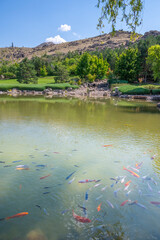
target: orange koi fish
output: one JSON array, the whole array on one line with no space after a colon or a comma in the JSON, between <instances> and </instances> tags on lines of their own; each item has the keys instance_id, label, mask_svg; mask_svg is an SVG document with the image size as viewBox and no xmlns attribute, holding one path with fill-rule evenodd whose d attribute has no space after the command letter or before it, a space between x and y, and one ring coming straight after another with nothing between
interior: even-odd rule
<instances>
[{"instance_id":1,"label":"orange koi fish","mask_svg":"<svg viewBox=\"0 0 160 240\"><path fill-rule=\"evenodd\" d=\"M103 145L103 147L112 147L114 145L109 144L111 145Z\"/></svg>"},{"instance_id":2,"label":"orange koi fish","mask_svg":"<svg viewBox=\"0 0 160 240\"><path fill-rule=\"evenodd\" d=\"M124 206L128 201L129 200L124 200L126 201L122 202L120 206Z\"/></svg>"},{"instance_id":3,"label":"orange koi fish","mask_svg":"<svg viewBox=\"0 0 160 240\"><path fill-rule=\"evenodd\" d=\"M136 162L136 168L139 169L140 169L141 165L142 167L143 162L142 162L138 164Z\"/></svg>"},{"instance_id":4,"label":"orange koi fish","mask_svg":"<svg viewBox=\"0 0 160 240\"><path fill-rule=\"evenodd\" d=\"M42 177L40 177L40 180L44 179L50 176L50 174L47 175Z\"/></svg>"},{"instance_id":5,"label":"orange koi fish","mask_svg":"<svg viewBox=\"0 0 160 240\"><path fill-rule=\"evenodd\" d=\"M23 212L16 214L12 216L0 219L0 221L4 220L8 220L13 218L20 217L27 215L28 215L28 212Z\"/></svg>"},{"instance_id":6,"label":"orange koi fish","mask_svg":"<svg viewBox=\"0 0 160 240\"><path fill-rule=\"evenodd\" d=\"M97 208L98 213L101 209L101 207L102 203L100 203Z\"/></svg>"},{"instance_id":7,"label":"orange koi fish","mask_svg":"<svg viewBox=\"0 0 160 240\"><path fill-rule=\"evenodd\" d=\"M75 211L73 210L72 209L73 216L76 220L83 223L88 223L92 221L88 218L83 217L79 216L73 212Z\"/></svg>"},{"instance_id":8,"label":"orange koi fish","mask_svg":"<svg viewBox=\"0 0 160 240\"><path fill-rule=\"evenodd\" d=\"M126 185L124 186L128 186L131 182L131 180L130 180L124 184Z\"/></svg>"},{"instance_id":9,"label":"orange koi fish","mask_svg":"<svg viewBox=\"0 0 160 240\"><path fill-rule=\"evenodd\" d=\"M123 169L124 170L125 170L129 172L134 176L138 178L141 177L139 175L134 172L130 170L125 168L124 166Z\"/></svg>"}]
</instances>

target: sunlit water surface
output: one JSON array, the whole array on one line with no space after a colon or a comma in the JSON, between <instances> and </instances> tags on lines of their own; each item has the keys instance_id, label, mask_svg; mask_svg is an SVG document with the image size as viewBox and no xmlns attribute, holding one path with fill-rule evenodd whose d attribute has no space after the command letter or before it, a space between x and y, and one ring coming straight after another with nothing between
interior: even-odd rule
<instances>
[{"instance_id":1,"label":"sunlit water surface","mask_svg":"<svg viewBox=\"0 0 160 240\"><path fill-rule=\"evenodd\" d=\"M160 217L160 208L150 203L150 201L160 201L160 113L153 103L128 102L113 100L99 101L89 100L85 101L64 99L22 98L0 97L0 161L5 162L0 164L0 219L22 212L30 213L23 217L0 221L0 240L55 240L78 239L82 240L103 239L160 239L159 221ZM87 207L87 217L91 219L91 223L79 223L72 217L72 209L79 215L85 217L83 210L78 205ZM140 178L136 178L122 168L124 166L133 171L129 167L142 162L143 164L139 171ZM142 207L135 204L129 206L130 201L123 206L119 206L126 200L137 201L147 208ZM98 182L79 184L78 180L89 179L102 180ZM110 179L119 176L127 176L123 184ZM16 170L16 165L25 164L29 166L29 170ZM124 191L125 185L131 179L129 189ZM143 180L142 177L146 175L153 180ZM88 201L84 200L86 191L88 191ZM107 200L113 204L114 209L108 205ZM101 209L98 213L97 208L101 203ZM70 178L66 179L73 171L74 173ZM46 179L39 179L50 174ZM114 193L118 188L117 197ZM101 189L108 186L103 192ZM113 145L108 147L102 145ZM47 165L42 167L36 165ZM70 179L74 181L69 184ZM95 187L96 183L101 185Z\"/></svg>"}]
</instances>

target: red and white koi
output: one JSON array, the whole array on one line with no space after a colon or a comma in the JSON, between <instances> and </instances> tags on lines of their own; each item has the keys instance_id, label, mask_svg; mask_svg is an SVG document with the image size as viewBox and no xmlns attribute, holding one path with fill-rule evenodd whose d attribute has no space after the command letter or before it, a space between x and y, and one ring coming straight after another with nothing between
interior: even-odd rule
<instances>
[{"instance_id":1,"label":"red and white koi","mask_svg":"<svg viewBox=\"0 0 160 240\"><path fill-rule=\"evenodd\" d=\"M128 186L131 182L131 180L130 180L124 184L126 185L124 186Z\"/></svg>"},{"instance_id":2,"label":"red and white koi","mask_svg":"<svg viewBox=\"0 0 160 240\"><path fill-rule=\"evenodd\" d=\"M126 201L122 202L120 206L124 206L129 200L124 200Z\"/></svg>"},{"instance_id":3,"label":"red and white koi","mask_svg":"<svg viewBox=\"0 0 160 240\"><path fill-rule=\"evenodd\" d=\"M125 170L129 172L134 176L138 178L141 177L139 175L132 171L124 167L123 166L123 170Z\"/></svg>"},{"instance_id":4,"label":"red and white koi","mask_svg":"<svg viewBox=\"0 0 160 240\"><path fill-rule=\"evenodd\" d=\"M96 180L93 180L87 179L85 180L80 180L79 183L83 183L96 182Z\"/></svg>"},{"instance_id":5,"label":"red and white koi","mask_svg":"<svg viewBox=\"0 0 160 240\"><path fill-rule=\"evenodd\" d=\"M74 210L72 210L73 217L78 221L84 223L89 223L92 221L88 218L82 217L77 215L77 214L74 213Z\"/></svg>"}]
</instances>

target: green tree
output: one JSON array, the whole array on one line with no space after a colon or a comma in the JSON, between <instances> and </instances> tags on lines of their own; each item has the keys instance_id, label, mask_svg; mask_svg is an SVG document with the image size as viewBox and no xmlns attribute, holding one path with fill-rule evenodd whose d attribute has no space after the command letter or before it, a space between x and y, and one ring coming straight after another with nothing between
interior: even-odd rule
<instances>
[{"instance_id":1,"label":"green tree","mask_svg":"<svg viewBox=\"0 0 160 240\"><path fill-rule=\"evenodd\" d=\"M80 59L77 65L77 73L81 78L85 78L90 72L91 64L90 66L91 59L91 55L89 53L85 52L80 58Z\"/></svg>"},{"instance_id":2,"label":"green tree","mask_svg":"<svg viewBox=\"0 0 160 240\"><path fill-rule=\"evenodd\" d=\"M103 21L107 19L109 24L110 23L111 23L113 32L115 31L115 27L117 19L117 17L119 17L121 21L125 21L128 27L129 26L132 30L134 33L136 29L136 27L140 25L142 21L142 17L141 16L143 8L144 2L144 0L98 0L97 7L100 8L101 6L101 16L98 21L97 27L100 28L104 27Z\"/></svg>"},{"instance_id":3,"label":"green tree","mask_svg":"<svg viewBox=\"0 0 160 240\"><path fill-rule=\"evenodd\" d=\"M57 82L67 82L69 79L69 73L67 67L61 64L63 63L59 62L55 65L55 77L56 75L55 80Z\"/></svg>"},{"instance_id":4,"label":"green tree","mask_svg":"<svg viewBox=\"0 0 160 240\"><path fill-rule=\"evenodd\" d=\"M40 76L44 77L48 75L47 70L45 65L43 65L40 69Z\"/></svg>"},{"instance_id":5,"label":"green tree","mask_svg":"<svg viewBox=\"0 0 160 240\"><path fill-rule=\"evenodd\" d=\"M139 72L138 55L138 49L130 48L129 48L118 57L116 63L115 72L118 77L122 80L126 80L130 82L133 82L137 80Z\"/></svg>"},{"instance_id":6,"label":"green tree","mask_svg":"<svg viewBox=\"0 0 160 240\"><path fill-rule=\"evenodd\" d=\"M148 50L148 54L147 61L149 65L150 63L153 72L153 76L155 81L160 79L160 45L154 45L156 46L151 46Z\"/></svg>"},{"instance_id":7,"label":"green tree","mask_svg":"<svg viewBox=\"0 0 160 240\"><path fill-rule=\"evenodd\" d=\"M38 73L35 70L34 66L26 57L19 65L17 71L17 80L19 83L23 83L27 84L32 83L37 83L38 79L36 75Z\"/></svg>"}]
</instances>

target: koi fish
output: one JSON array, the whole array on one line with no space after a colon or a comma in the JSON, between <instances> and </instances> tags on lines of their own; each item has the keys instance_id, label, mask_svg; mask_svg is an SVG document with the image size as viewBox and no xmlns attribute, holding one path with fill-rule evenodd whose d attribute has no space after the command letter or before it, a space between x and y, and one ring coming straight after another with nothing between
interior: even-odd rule
<instances>
[{"instance_id":1,"label":"koi fish","mask_svg":"<svg viewBox=\"0 0 160 240\"><path fill-rule=\"evenodd\" d=\"M49 214L45 208L43 209L45 214L48 215L49 215Z\"/></svg>"},{"instance_id":2,"label":"koi fish","mask_svg":"<svg viewBox=\"0 0 160 240\"><path fill-rule=\"evenodd\" d=\"M131 184L127 185L124 189L124 191L128 190L128 189L130 185Z\"/></svg>"},{"instance_id":3,"label":"koi fish","mask_svg":"<svg viewBox=\"0 0 160 240\"><path fill-rule=\"evenodd\" d=\"M34 205L37 207L41 209L41 206L39 205Z\"/></svg>"},{"instance_id":4,"label":"koi fish","mask_svg":"<svg viewBox=\"0 0 160 240\"><path fill-rule=\"evenodd\" d=\"M60 154L60 152L52 152L55 154Z\"/></svg>"},{"instance_id":5,"label":"koi fish","mask_svg":"<svg viewBox=\"0 0 160 240\"><path fill-rule=\"evenodd\" d=\"M78 207L86 211L88 209L82 206L78 205Z\"/></svg>"},{"instance_id":6,"label":"koi fish","mask_svg":"<svg viewBox=\"0 0 160 240\"><path fill-rule=\"evenodd\" d=\"M101 191L105 191L107 187L108 186L106 186L102 188Z\"/></svg>"},{"instance_id":7,"label":"koi fish","mask_svg":"<svg viewBox=\"0 0 160 240\"><path fill-rule=\"evenodd\" d=\"M138 172L140 171L136 168L132 167L130 167L131 169L137 172Z\"/></svg>"},{"instance_id":8,"label":"koi fish","mask_svg":"<svg viewBox=\"0 0 160 240\"><path fill-rule=\"evenodd\" d=\"M125 182L125 186L128 186L131 182L131 180L129 180L126 184Z\"/></svg>"},{"instance_id":9,"label":"koi fish","mask_svg":"<svg viewBox=\"0 0 160 240\"><path fill-rule=\"evenodd\" d=\"M101 183L99 184L94 185L94 187L99 187L97 186L101 185Z\"/></svg>"},{"instance_id":10,"label":"koi fish","mask_svg":"<svg viewBox=\"0 0 160 240\"><path fill-rule=\"evenodd\" d=\"M100 195L100 196L96 198L96 202L97 201L104 196L102 195Z\"/></svg>"},{"instance_id":11,"label":"koi fish","mask_svg":"<svg viewBox=\"0 0 160 240\"><path fill-rule=\"evenodd\" d=\"M146 209L147 209L145 206L137 202L135 204L140 207Z\"/></svg>"},{"instance_id":12,"label":"koi fish","mask_svg":"<svg viewBox=\"0 0 160 240\"><path fill-rule=\"evenodd\" d=\"M21 161L23 160L19 160L15 161L12 161L12 163L22 162Z\"/></svg>"},{"instance_id":13,"label":"koi fish","mask_svg":"<svg viewBox=\"0 0 160 240\"><path fill-rule=\"evenodd\" d=\"M0 163L5 163L5 161L0 161Z\"/></svg>"},{"instance_id":14,"label":"koi fish","mask_svg":"<svg viewBox=\"0 0 160 240\"><path fill-rule=\"evenodd\" d=\"M67 183L70 184L76 179L74 178Z\"/></svg>"},{"instance_id":15,"label":"koi fish","mask_svg":"<svg viewBox=\"0 0 160 240\"><path fill-rule=\"evenodd\" d=\"M137 199L136 201L133 201L127 205L133 205L137 203Z\"/></svg>"},{"instance_id":16,"label":"koi fish","mask_svg":"<svg viewBox=\"0 0 160 240\"><path fill-rule=\"evenodd\" d=\"M145 180L151 180L151 177L147 176L143 176L142 179Z\"/></svg>"},{"instance_id":17,"label":"koi fish","mask_svg":"<svg viewBox=\"0 0 160 240\"><path fill-rule=\"evenodd\" d=\"M19 165L15 167L17 168L15 169L20 170L29 170L29 167L26 165Z\"/></svg>"},{"instance_id":18,"label":"koi fish","mask_svg":"<svg viewBox=\"0 0 160 240\"><path fill-rule=\"evenodd\" d=\"M47 175L42 177L40 177L40 180L44 179L50 176L50 174Z\"/></svg>"},{"instance_id":19,"label":"koi fish","mask_svg":"<svg viewBox=\"0 0 160 240\"><path fill-rule=\"evenodd\" d=\"M138 164L136 162L136 168L138 169L142 166L143 162L142 162Z\"/></svg>"},{"instance_id":20,"label":"koi fish","mask_svg":"<svg viewBox=\"0 0 160 240\"><path fill-rule=\"evenodd\" d=\"M87 202L88 198L88 191L90 190L86 191L85 195L85 199Z\"/></svg>"},{"instance_id":21,"label":"koi fish","mask_svg":"<svg viewBox=\"0 0 160 240\"><path fill-rule=\"evenodd\" d=\"M152 177L151 180L156 186L157 184L157 183Z\"/></svg>"},{"instance_id":22,"label":"koi fish","mask_svg":"<svg viewBox=\"0 0 160 240\"><path fill-rule=\"evenodd\" d=\"M150 203L156 205L160 205L160 202L151 201Z\"/></svg>"},{"instance_id":23,"label":"koi fish","mask_svg":"<svg viewBox=\"0 0 160 240\"><path fill-rule=\"evenodd\" d=\"M67 181L76 171L75 171L73 172L68 176L66 178Z\"/></svg>"},{"instance_id":24,"label":"koi fish","mask_svg":"<svg viewBox=\"0 0 160 240\"><path fill-rule=\"evenodd\" d=\"M114 145L109 144L111 145L103 145L103 147L112 147Z\"/></svg>"},{"instance_id":25,"label":"koi fish","mask_svg":"<svg viewBox=\"0 0 160 240\"><path fill-rule=\"evenodd\" d=\"M129 200L124 200L126 201L122 202L120 206L124 206L128 201Z\"/></svg>"},{"instance_id":26,"label":"koi fish","mask_svg":"<svg viewBox=\"0 0 160 240\"><path fill-rule=\"evenodd\" d=\"M98 213L101 209L101 207L102 203L100 203L97 208Z\"/></svg>"},{"instance_id":27,"label":"koi fish","mask_svg":"<svg viewBox=\"0 0 160 240\"><path fill-rule=\"evenodd\" d=\"M106 200L108 204L111 208L114 208L113 204L109 201L107 200Z\"/></svg>"},{"instance_id":28,"label":"koi fish","mask_svg":"<svg viewBox=\"0 0 160 240\"><path fill-rule=\"evenodd\" d=\"M46 165L40 164L41 165L36 165L36 167L46 167Z\"/></svg>"},{"instance_id":29,"label":"koi fish","mask_svg":"<svg viewBox=\"0 0 160 240\"><path fill-rule=\"evenodd\" d=\"M130 190L129 190L126 194L127 197L130 193L132 191Z\"/></svg>"},{"instance_id":30,"label":"koi fish","mask_svg":"<svg viewBox=\"0 0 160 240\"><path fill-rule=\"evenodd\" d=\"M114 196L117 197L117 194L120 189L120 188L114 191Z\"/></svg>"},{"instance_id":31,"label":"koi fish","mask_svg":"<svg viewBox=\"0 0 160 240\"><path fill-rule=\"evenodd\" d=\"M2 166L5 167L11 167L13 165L4 165L6 166Z\"/></svg>"},{"instance_id":32,"label":"koi fish","mask_svg":"<svg viewBox=\"0 0 160 240\"><path fill-rule=\"evenodd\" d=\"M79 216L73 212L75 211L73 209L72 211L73 217L78 221L84 223L88 223L92 221L88 218L83 217Z\"/></svg>"},{"instance_id":33,"label":"koi fish","mask_svg":"<svg viewBox=\"0 0 160 240\"><path fill-rule=\"evenodd\" d=\"M96 182L96 180L93 180L87 179L85 180L80 180L79 183L83 183Z\"/></svg>"},{"instance_id":34,"label":"koi fish","mask_svg":"<svg viewBox=\"0 0 160 240\"><path fill-rule=\"evenodd\" d=\"M51 192L45 192L42 194L49 194Z\"/></svg>"},{"instance_id":35,"label":"koi fish","mask_svg":"<svg viewBox=\"0 0 160 240\"><path fill-rule=\"evenodd\" d=\"M121 183L123 183L126 177L125 175L121 180Z\"/></svg>"},{"instance_id":36,"label":"koi fish","mask_svg":"<svg viewBox=\"0 0 160 240\"><path fill-rule=\"evenodd\" d=\"M123 169L124 170L125 170L129 172L134 176L138 178L140 177L138 174L130 170L125 168L124 166Z\"/></svg>"},{"instance_id":37,"label":"koi fish","mask_svg":"<svg viewBox=\"0 0 160 240\"><path fill-rule=\"evenodd\" d=\"M68 209L63 210L61 213L63 215L70 210Z\"/></svg>"},{"instance_id":38,"label":"koi fish","mask_svg":"<svg viewBox=\"0 0 160 240\"><path fill-rule=\"evenodd\" d=\"M4 220L8 220L14 218L21 217L29 214L27 213L29 212L23 212L16 214L12 216L0 219L0 221Z\"/></svg>"},{"instance_id":39,"label":"koi fish","mask_svg":"<svg viewBox=\"0 0 160 240\"><path fill-rule=\"evenodd\" d=\"M20 184L19 188L21 191L22 187L22 184Z\"/></svg>"}]
</instances>

